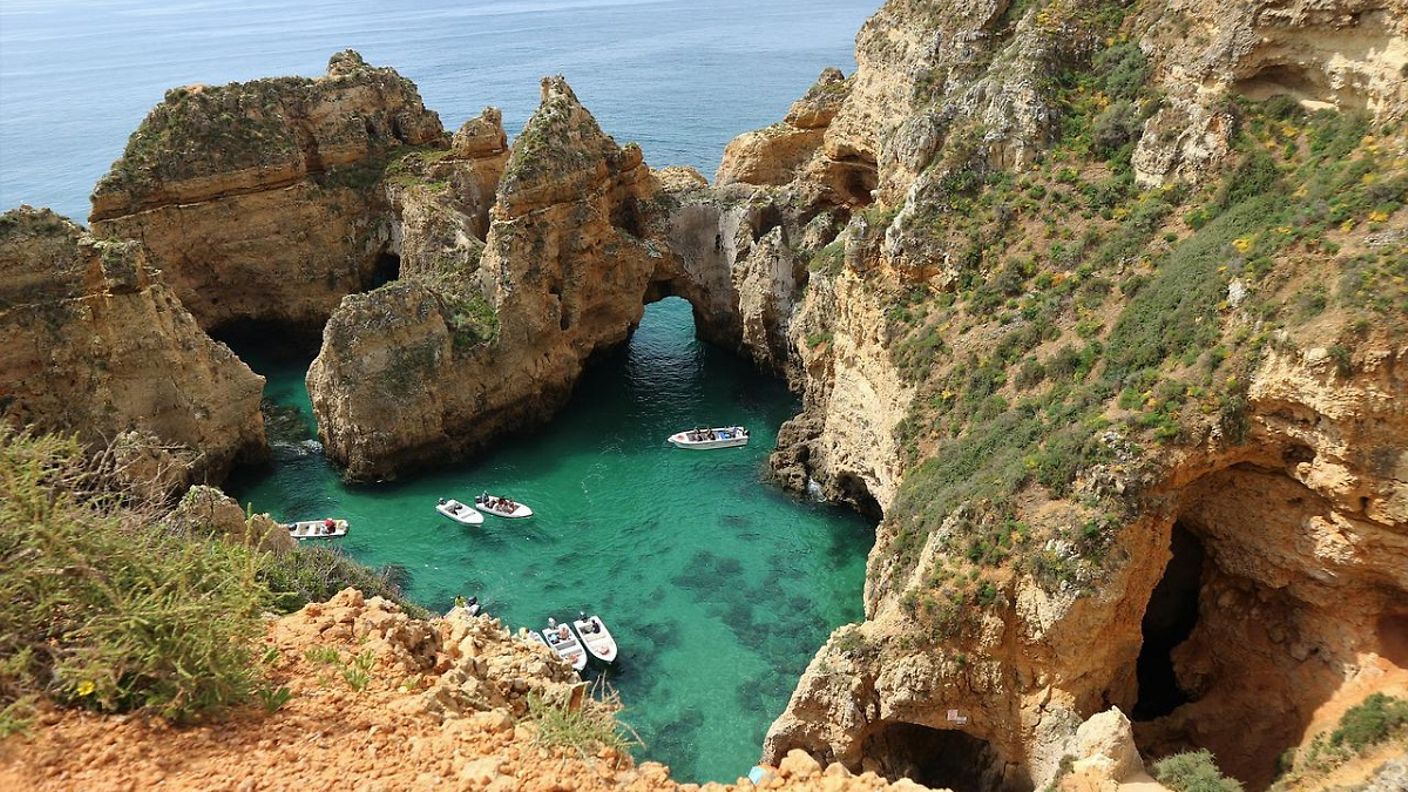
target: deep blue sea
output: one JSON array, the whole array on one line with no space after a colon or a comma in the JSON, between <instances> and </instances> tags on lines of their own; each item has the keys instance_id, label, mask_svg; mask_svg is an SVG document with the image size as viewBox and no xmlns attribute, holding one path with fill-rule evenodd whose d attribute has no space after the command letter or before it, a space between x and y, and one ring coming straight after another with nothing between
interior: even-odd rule
<instances>
[{"instance_id":1,"label":"deep blue sea","mask_svg":"<svg viewBox=\"0 0 1408 792\"><path fill-rule=\"evenodd\" d=\"M458 594L478 594L492 612L514 626L531 626L587 608L602 613L622 644L621 661L608 677L627 705L623 718L642 736L638 756L667 762L681 781L735 780L757 759L766 727L780 712L805 665L832 628L860 618L865 555L873 541L873 525L846 510L790 499L766 481L763 470L779 424L800 408L792 394L736 357L696 341L688 304L671 299L651 306L632 342L588 371L567 409L552 423L470 463L448 464L389 485L347 487L321 455L283 444L270 469L247 471L229 483L233 495L284 520L340 515L354 524L342 549L368 564L395 568L410 597L441 610ZM90 188L120 154L131 131L169 87L290 74L321 75L331 53L352 46L373 64L393 66L417 84L425 101L451 130L489 104L499 106L512 136L535 109L541 75L563 73L609 134L641 144L651 165L687 164L712 176L726 142L738 133L775 122L828 64L851 71L853 34L878 0L562 0L425 2L206 0L149 3L4 0L0 4L0 210L25 202L86 219ZM468 499L485 488L520 498L538 512L526 525L496 521L471 530L455 526L432 511L437 497ZM298 410L313 433L304 376L308 359L287 360L259 348L241 348L239 354L269 380L265 396ZM681 452L663 443L673 430L710 424L748 424L754 439L747 448L712 452Z\"/></svg>"},{"instance_id":2,"label":"deep blue sea","mask_svg":"<svg viewBox=\"0 0 1408 792\"><path fill-rule=\"evenodd\" d=\"M373 64L393 66L417 84L425 101L451 130L489 104L502 108L509 133L514 135L537 104L539 77L561 72L617 142L638 141L652 166L694 165L711 178L725 143L738 133L776 121L827 64L853 70L853 36L879 0L465 0L395 3L358 0L275 2L264 0L85 0L3 0L0 4L0 211L24 203L49 207L82 222L88 216L90 188L120 154L130 133L169 87L193 83L217 84L266 76L322 74L331 53L351 46Z\"/></svg>"}]
</instances>

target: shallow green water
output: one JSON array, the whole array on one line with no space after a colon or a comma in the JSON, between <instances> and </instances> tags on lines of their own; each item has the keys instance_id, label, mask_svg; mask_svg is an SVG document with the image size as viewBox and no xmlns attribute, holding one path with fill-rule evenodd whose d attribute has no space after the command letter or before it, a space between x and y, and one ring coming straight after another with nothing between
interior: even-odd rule
<instances>
[{"instance_id":1,"label":"shallow green water","mask_svg":"<svg viewBox=\"0 0 1408 792\"><path fill-rule=\"evenodd\" d=\"M628 706L623 717L646 743L636 754L671 765L678 780L734 780L756 761L766 728L782 710L804 666L834 627L860 618L864 560L873 538L873 527L850 511L788 498L763 480L764 463L780 425L798 406L780 383L758 375L746 362L696 341L688 303L672 298L652 305L629 345L588 371L561 417L537 433L507 440L477 463L452 465L389 485L347 488L321 456L278 447L273 471L235 484L235 496L283 519L346 517L353 528L341 546L365 564L403 568L409 595L435 610L446 610L456 594L478 595L489 611L513 626L541 626L551 614L561 619L582 609L601 613L617 638L622 654L609 678ZM532 505L537 516L521 523L488 517L482 527L462 528L433 511L438 496L468 500L486 488ZM241 348L244 358L269 378L266 395L313 418L303 380L306 361L279 361ZM747 448L691 453L666 446L665 436L700 423L748 425L754 434Z\"/></svg>"}]
</instances>

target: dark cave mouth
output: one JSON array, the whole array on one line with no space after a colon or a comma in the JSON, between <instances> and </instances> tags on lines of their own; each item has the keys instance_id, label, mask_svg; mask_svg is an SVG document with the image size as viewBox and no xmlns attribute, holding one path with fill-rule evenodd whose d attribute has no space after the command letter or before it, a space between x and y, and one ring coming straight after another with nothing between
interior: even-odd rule
<instances>
[{"instance_id":1,"label":"dark cave mouth","mask_svg":"<svg viewBox=\"0 0 1408 792\"><path fill-rule=\"evenodd\" d=\"M1171 540L1172 556L1152 594L1141 624L1143 641L1136 665L1138 695L1130 717L1135 721L1149 721L1169 714L1192 699L1178 682L1172 652L1190 637L1198 623L1200 591L1204 574L1206 551L1198 537L1180 521L1173 525Z\"/></svg>"},{"instance_id":2,"label":"dark cave mouth","mask_svg":"<svg viewBox=\"0 0 1408 792\"><path fill-rule=\"evenodd\" d=\"M923 785L938 789L948 788L956 792L999 792L1009 787L1004 778L1005 764L989 742L959 730L935 728L906 722L883 722L863 740L861 752L863 769L872 769L878 774L892 781L906 778Z\"/></svg>"}]
</instances>

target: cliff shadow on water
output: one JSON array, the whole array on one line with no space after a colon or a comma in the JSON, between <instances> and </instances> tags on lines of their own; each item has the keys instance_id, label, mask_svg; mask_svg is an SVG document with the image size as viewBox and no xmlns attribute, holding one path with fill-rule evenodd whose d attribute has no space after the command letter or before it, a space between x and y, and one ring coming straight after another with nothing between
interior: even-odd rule
<instances>
[{"instance_id":1,"label":"cliff shadow on water","mask_svg":"<svg viewBox=\"0 0 1408 792\"><path fill-rule=\"evenodd\" d=\"M680 298L652 302L629 341L593 360L562 413L539 430L506 436L469 459L426 468L387 484L347 485L322 455L276 437L273 467L241 474L232 487L237 498L282 519L335 515L352 521L343 549L373 567L393 567L411 598L435 610L447 609L456 595L473 595L510 626L542 627L549 615L562 619L580 610L601 613L622 646L622 660L606 675L628 706L622 718L642 735L641 757L667 762L677 780L734 780L755 762L767 727L782 710L810 656L839 624L860 619L865 557L873 540L873 525L847 509L795 499L766 482L765 462L779 427L799 406L783 385L732 353L696 339L690 305ZM309 361L240 348L252 367L269 378L266 394L307 442L313 423L303 371ZM490 519L482 526L462 529L433 512L437 497L468 500L486 489L530 503L537 515L523 524ZM748 425L753 437L748 447L706 452L676 450L664 442L673 431L704 425Z\"/></svg>"}]
</instances>

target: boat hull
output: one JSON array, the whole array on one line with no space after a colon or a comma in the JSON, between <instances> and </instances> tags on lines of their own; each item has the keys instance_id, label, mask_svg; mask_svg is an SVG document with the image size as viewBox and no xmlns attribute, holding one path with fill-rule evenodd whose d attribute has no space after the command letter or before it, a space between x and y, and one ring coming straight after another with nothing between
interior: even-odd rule
<instances>
[{"instance_id":1,"label":"boat hull","mask_svg":"<svg viewBox=\"0 0 1408 792\"><path fill-rule=\"evenodd\" d=\"M547 645L560 657L567 662L577 671L581 671L586 668L588 655L575 634L570 631L564 624L556 627L550 627L541 631ZM562 636L565 631L566 637Z\"/></svg>"},{"instance_id":2,"label":"boat hull","mask_svg":"<svg viewBox=\"0 0 1408 792\"><path fill-rule=\"evenodd\" d=\"M689 450L708 450L747 446L750 436L746 434L732 434L728 437L716 437L715 439L691 440L688 432L679 432L669 437L668 442L678 448ZM721 430L713 430L717 433Z\"/></svg>"},{"instance_id":3,"label":"boat hull","mask_svg":"<svg viewBox=\"0 0 1408 792\"><path fill-rule=\"evenodd\" d=\"M508 513L494 509L484 505L481 498L476 498L474 508L486 515L509 519L525 519L534 515L533 509L524 504L518 502L513 512Z\"/></svg>"},{"instance_id":4,"label":"boat hull","mask_svg":"<svg viewBox=\"0 0 1408 792\"><path fill-rule=\"evenodd\" d=\"M484 517L475 509L456 500L449 500L442 504L437 504L436 511L451 520L464 526L478 525L483 523ZM458 509L452 508L458 506Z\"/></svg>"},{"instance_id":5,"label":"boat hull","mask_svg":"<svg viewBox=\"0 0 1408 792\"><path fill-rule=\"evenodd\" d=\"M349 527L347 520L334 520L334 532L328 533L323 532L325 527L324 520L300 521L283 525L289 532L291 537L297 540L324 539L332 539L344 536L348 533Z\"/></svg>"},{"instance_id":6,"label":"boat hull","mask_svg":"<svg viewBox=\"0 0 1408 792\"><path fill-rule=\"evenodd\" d=\"M618 655L618 647L608 628L598 617L588 620L574 620L573 625L581 644L592 658L607 664L613 663ZM592 631L593 624L597 627L597 631Z\"/></svg>"}]
</instances>

